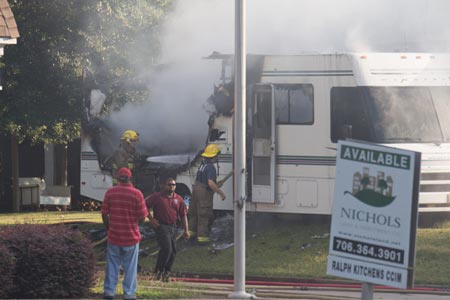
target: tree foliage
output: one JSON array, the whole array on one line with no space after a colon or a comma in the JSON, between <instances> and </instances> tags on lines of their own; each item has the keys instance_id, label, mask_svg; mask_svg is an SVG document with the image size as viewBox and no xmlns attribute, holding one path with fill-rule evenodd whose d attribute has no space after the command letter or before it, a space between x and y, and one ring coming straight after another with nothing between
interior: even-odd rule
<instances>
[{"instance_id":1,"label":"tree foliage","mask_svg":"<svg viewBox=\"0 0 450 300\"><path fill-rule=\"evenodd\" d=\"M136 88L136 83L151 66L153 60L158 57L159 49L158 37L160 25L171 6L172 0L9 0L21 35L17 45L7 47L3 60L4 66L3 90L0 95L0 132L12 134L21 140L27 138L34 142L55 143L67 143L79 135L80 123L83 113L83 98L84 70L88 69L97 82L108 95L107 107L114 108L130 101L141 101L148 96L148 90Z\"/></svg>"}]
</instances>

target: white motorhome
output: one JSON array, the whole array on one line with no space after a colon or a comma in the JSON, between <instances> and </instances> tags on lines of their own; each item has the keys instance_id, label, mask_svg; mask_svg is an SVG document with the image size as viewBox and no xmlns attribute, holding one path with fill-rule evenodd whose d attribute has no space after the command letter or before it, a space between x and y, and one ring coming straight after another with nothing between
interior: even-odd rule
<instances>
[{"instance_id":1,"label":"white motorhome","mask_svg":"<svg viewBox=\"0 0 450 300\"><path fill-rule=\"evenodd\" d=\"M317 214L331 214L336 156L336 144L338 140L347 138L372 142L422 152L419 211L450 211L450 53L343 53L339 54L289 55L263 55L247 56L247 80L248 126L247 130L248 210L262 212ZM211 58L223 59L223 85L217 89L211 99L222 109L211 115L208 142L218 144L221 150L219 162L219 179L232 171L233 132L232 111L223 108L231 106L222 102L232 101L232 79L225 74L233 57L214 54ZM184 195L189 195L200 161L198 157L187 169L177 175L177 190ZM83 165L92 172L92 165L84 161L94 152L82 150L82 178L85 188L94 180L100 186L110 183L102 171L92 178L84 176ZM220 210L233 210L233 180L227 180L222 187L228 198L222 202L216 194L213 208Z\"/></svg>"},{"instance_id":2,"label":"white motorhome","mask_svg":"<svg viewBox=\"0 0 450 300\"><path fill-rule=\"evenodd\" d=\"M394 147L422 152L420 191L420 211L450 211L450 54L408 53L348 53L344 54L281 56L260 56L261 71L248 80L254 82L248 86L248 130L247 138L249 211L316 214L331 214L336 156L336 144L339 139L349 138L383 144ZM219 178L232 170L232 118L228 116L213 117L209 142L218 144L221 149L219 164ZM196 165L188 171L179 175L176 181L190 187L194 179ZM214 209L233 209L232 200L222 202L216 194L214 201ZM228 199L232 199L232 180L228 180L223 187Z\"/></svg>"}]
</instances>

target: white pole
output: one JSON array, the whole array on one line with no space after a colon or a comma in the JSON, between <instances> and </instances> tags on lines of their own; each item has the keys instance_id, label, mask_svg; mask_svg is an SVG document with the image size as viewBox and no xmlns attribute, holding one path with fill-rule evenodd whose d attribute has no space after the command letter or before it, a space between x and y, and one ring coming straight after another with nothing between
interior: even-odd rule
<instances>
[{"instance_id":1,"label":"white pole","mask_svg":"<svg viewBox=\"0 0 450 300\"><path fill-rule=\"evenodd\" d=\"M237 299L250 299L256 296L245 292L245 238L246 226L245 222L246 182L246 138L245 134L246 124L246 62L245 35L245 0L235 0L235 49L234 64L235 68L234 73L235 82L234 99L234 137L233 150L234 178L234 253L234 292L229 294L228 298Z\"/></svg>"},{"instance_id":2,"label":"white pole","mask_svg":"<svg viewBox=\"0 0 450 300\"><path fill-rule=\"evenodd\" d=\"M364 282L362 284L362 291L361 300L373 300L373 284Z\"/></svg>"}]
</instances>

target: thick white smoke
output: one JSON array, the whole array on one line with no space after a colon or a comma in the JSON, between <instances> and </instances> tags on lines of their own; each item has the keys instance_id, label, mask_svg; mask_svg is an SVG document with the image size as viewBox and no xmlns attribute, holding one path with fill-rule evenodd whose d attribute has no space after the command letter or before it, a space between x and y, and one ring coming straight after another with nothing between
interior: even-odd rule
<instances>
[{"instance_id":1,"label":"thick white smoke","mask_svg":"<svg viewBox=\"0 0 450 300\"><path fill-rule=\"evenodd\" d=\"M365 51L405 52L442 52L450 50L450 0L341 0L247 0L247 52L254 54L287 54ZM161 63L168 64L169 68L150 84L152 88L152 96L147 105L136 107L130 105L110 119L119 126L118 130L135 129L141 133L141 143L145 148L162 147L166 149L163 154L181 153L189 148L199 149L205 144L208 114L202 109L202 105L212 92L214 83L218 81L220 73L220 62L202 59L215 51L232 54L234 50L234 0L179 0L163 31Z\"/></svg>"}]
</instances>

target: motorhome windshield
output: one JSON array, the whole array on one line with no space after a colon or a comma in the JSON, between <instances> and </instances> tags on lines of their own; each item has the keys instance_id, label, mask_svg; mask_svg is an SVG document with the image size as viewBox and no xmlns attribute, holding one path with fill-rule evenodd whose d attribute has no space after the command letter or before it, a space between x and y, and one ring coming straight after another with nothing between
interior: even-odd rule
<instances>
[{"instance_id":1,"label":"motorhome windshield","mask_svg":"<svg viewBox=\"0 0 450 300\"><path fill-rule=\"evenodd\" d=\"M331 130L333 143L342 138L351 138L380 143L396 143L400 142L415 143L431 142L436 143L450 141L450 87L336 87L331 90Z\"/></svg>"}]
</instances>

